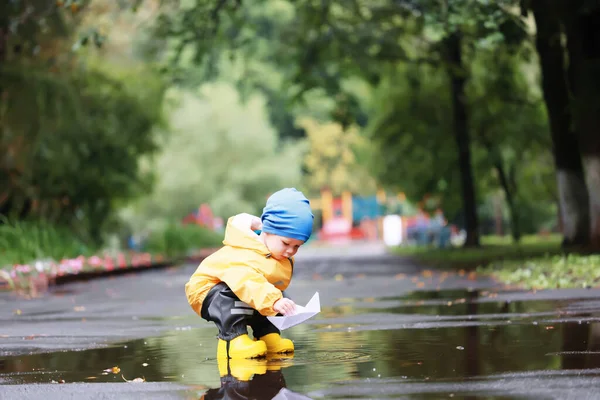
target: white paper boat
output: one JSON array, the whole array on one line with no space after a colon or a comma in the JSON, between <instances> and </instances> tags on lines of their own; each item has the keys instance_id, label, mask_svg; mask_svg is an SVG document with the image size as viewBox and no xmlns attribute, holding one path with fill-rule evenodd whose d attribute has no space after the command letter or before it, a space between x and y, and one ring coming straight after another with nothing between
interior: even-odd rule
<instances>
[{"instance_id":1,"label":"white paper boat","mask_svg":"<svg viewBox=\"0 0 600 400\"><path fill-rule=\"evenodd\" d=\"M321 311L320 306L320 301L318 292L316 292L306 306L302 306L296 305L296 314L289 316L272 316L266 317L280 330L284 330L301 323L312 317L317 314Z\"/></svg>"}]
</instances>

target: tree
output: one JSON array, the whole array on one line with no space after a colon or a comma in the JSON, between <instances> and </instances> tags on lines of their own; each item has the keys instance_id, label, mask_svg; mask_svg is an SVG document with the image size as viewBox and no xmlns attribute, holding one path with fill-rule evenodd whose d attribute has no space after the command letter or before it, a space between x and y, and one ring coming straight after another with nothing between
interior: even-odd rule
<instances>
[{"instance_id":1,"label":"tree","mask_svg":"<svg viewBox=\"0 0 600 400\"><path fill-rule=\"evenodd\" d=\"M536 39L543 76L542 83L547 106L550 116L561 204L562 220L565 233L564 245L590 246L600 250L600 140L597 130L600 107L598 92L600 85L599 73L600 45L592 39L599 33L600 8L596 3L583 0L567 3L533 0L527 3L533 12L538 29Z\"/></svg>"},{"instance_id":2,"label":"tree","mask_svg":"<svg viewBox=\"0 0 600 400\"><path fill-rule=\"evenodd\" d=\"M91 57L85 58L72 50L84 44L102 46L103 37L98 30L81 22L88 2L15 1L1 3L0 10L0 149L5 156L0 164L0 179L4 184L0 192L0 214L28 218L45 219L56 225L68 225L86 237L100 241L103 232L113 220L115 209L147 189L152 180L139 169L138 158L156 151L154 128L161 120L160 108L163 88L161 79L148 68L125 69L104 64Z\"/></svg>"},{"instance_id":3,"label":"tree","mask_svg":"<svg viewBox=\"0 0 600 400\"><path fill-rule=\"evenodd\" d=\"M516 242L520 239L527 213L531 214L532 201L539 206L548 199L554 201L554 186L547 182L554 173L554 169L546 167L551 143L546 123L547 117L543 108L543 100L537 90L530 89L535 81L534 74L535 66L524 58L532 51L528 45L512 48L503 43L488 49L479 51L472 65L472 79L468 89L473 129L474 144L485 152L475 170L484 171L493 171L496 188L501 187L509 210L511 231ZM538 184L533 187L522 182L531 182L531 178Z\"/></svg>"},{"instance_id":4,"label":"tree","mask_svg":"<svg viewBox=\"0 0 600 400\"><path fill-rule=\"evenodd\" d=\"M443 2L440 10L438 2L418 1L382 2L378 3L349 1L321 2L303 0L293 2L296 17L283 32L280 38L281 54L278 65L298 65L288 75L288 80L297 83L299 95L315 88L324 88L328 95L335 96L342 91L340 83L349 76L361 76L372 83L378 83L383 65L403 61L412 63L431 62L444 64L450 77L448 89L452 93L453 131L461 174L461 188L468 235L467 245L478 245L478 236L475 193L472 173L467 105L464 101L464 87L468 79L468 69L463 65L462 53L471 37L485 37L502 29L518 33L516 18L502 8L513 1L491 2ZM224 41L227 46L238 47L254 35L248 33L248 26L242 24L255 3L247 0L235 2L222 1L211 7L211 1L198 2L183 14L172 13L163 21L161 33L178 40L182 47L192 44L197 59L202 59L208 48L215 48ZM200 40L199 32L206 33L205 39Z\"/></svg>"},{"instance_id":5,"label":"tree","mask_svg":"<svg viewBox=\"0 0 600 400\"><path fill-rule=\"evenodd\" d=\"M118 203L130 199L147 188L150 181L139 169L138 158L156 151L154 127L161 116L155 100L161 96L160 80L153 85L148 82L149 75L128 76L127 85L100 72L49 74L44 71L2 68L0 79L4 84L6 102L2 110L2 134L0 145L8 156L3 159L2 174L3 187L0 202L0 213L7 215L16 213L22 217L38 217L68 224L84 222L85 231L97 240Z\"/></svg>"},{"instance_id":6,"label":"tree","mask_svg":"<svg viewBox=\"0 0 600 400\"><path fill-rule=\"evenodd\" d=\"M377 189L375 180L370 176L366 165L357 163L357 154L366 154L370 146L366 138L361 135L355 126L345 129L339 124L330 122L321 124L311 119L301 119L298 124L306 131L309 149L304 158L304 165L306 170L305 185L310 192L317 194L324 188L329 188L335 195L339 195L344 191L349 191L355 194L369 195L374 193Z\"/></svg>"},{"instance_id":7,"label":"tree","mask_svg":"<svg viewBox=\"0 0 600 400\"><path fill-rule=\"evenodd\" d=\"M595 39L600 33L600 7L597 3L584 0L570 2L568 9L559 9L567 39L567 48L569 59L569 68L568 72L572 115L576 130L589 197L590 243L595 250L600 250L600 136L597 131L600 121L600 100L598 96L600 85L600 45Z\"/></svg>"},{"instance_id":8,"label":"tree","mask_svg":"<svg viewBox=\"0 0 600 400\"><path fill-rule=\"evenodd\" d=\"M542 78L541 83L550 124L550 129L559 196L560 216L562 221L563 245L568 246L586 246L590 239L590 218L588 192L586 184L577 135L574 128L571 108L569 102L569 90L567 64L567 54L560 40L563 33L559 13L550 2L539 0L530 1L537 28L535 42L538 54Z\"/></svg>"},{"instance_id":9,"label":"tree","mask_svg":"<svg viewBox=\"0 0 600 400\"><path fill-rule=\"evenodd\" d=\"M179 220L203 203L210 204L215 214L224 218L241 212L260 213L269 194L283 187L295 186L300 183L302 144L288 145L279 143L277 135L269 121L264 98L257 93L243 102L234 86L223 81L202 86L194 92L173 88L169 92L165 105L169 120L168 133L161 143L161 152L149 166L156 171L155 187L151 195L141 200L124 213L138 230L169 220Z\"/></svg>"}]
</instances>

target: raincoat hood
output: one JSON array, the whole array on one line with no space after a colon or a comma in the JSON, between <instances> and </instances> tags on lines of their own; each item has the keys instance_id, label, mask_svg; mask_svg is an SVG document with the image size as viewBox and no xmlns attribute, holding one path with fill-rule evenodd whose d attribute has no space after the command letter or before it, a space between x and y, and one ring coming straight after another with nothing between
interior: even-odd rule
<instances>
[{"instance_id":1,"label":"raincoat hood","mask_svg":"<svg viewBox=\"0 0 600 400\"><path fill-rule=\"evenodd\" d=\"M233 222L234 217L230 217L228 221L223 242L224 245L236 248L252 250L266 256L269 254L269 250L259 236L255 232L248 228L244 228L236 225Z\"/></svg>"}]
</instances>

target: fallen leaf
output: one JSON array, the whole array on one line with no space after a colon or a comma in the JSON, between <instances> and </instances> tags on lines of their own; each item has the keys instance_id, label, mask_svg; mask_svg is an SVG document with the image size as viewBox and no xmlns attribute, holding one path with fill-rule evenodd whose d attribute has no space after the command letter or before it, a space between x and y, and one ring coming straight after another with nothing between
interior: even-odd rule
<instances>
[{"instance_id":1,"label":"fallen leaf","mask_svg":"<svg viewBox=\"0 0 600 400\"><path fill-rule=\"evenodd\" d=\"M344 279L343 275L339 274L335 275L335 280L338 281L342 281Z\"/></svg>"},{"instance_id":2,"label":"fallen leaf","mask_svg":"<svg viewBox=\"0 0 600 400\"><path fill-rule=\"evenodd\" d=\"M357 277L356 278L360 279L365 278L366 275L364 274L359 274L355 276Z\"/></svg>"},{"instance_id":3,"label":"fallen leaf","mask_svg":"<svg viewBox=\"0 0 600 400\"><path fill-rule=\"evenodd\" d=\"M395 275L395 279L400 280L400 279L404 279L406 276L405 274L401 273Z\"/></svg>"},{"instance_id":4,"label":"fallen leaf","mask_svg":"<svg viewBox=\"0 0 600 400\"><path fill-rule=\"evenodd\" d=\"M320 280L322 279L321 275L320 275L316 273L314 275L313 273L312 279L315 280Z\"/></svg>"},{"instance_id":5,"label":"fallen leaf","mask_svg":"<svg viewBox=\"0 0 600 400\"><path fill-rule=\"evenodd\" d=\"M91 380L96 379L98 378L94 376L90 376L85 378L85 379Z\"/></svg>"},{"instance_id":6,"label":"fallen leaf","mask_svg":"<svg viewBox=\"0 0 600 400\"><path fill-rule=\"evenodd\" d=\"M418 282L417 285L418 288L423 288L425 286L424 282Z\"/></svg>"},{"instance_id":7,"label":"fallen leaf","mask_svg":"<svg viewBox=\"0 0 600 400\"><path fill-rule=\"evenodd\" d=\"M458 299L454 301L457 304L461 304L466 302L466 299L464 298L460 298L462 299Z\"/></svg>"},{"instance_id":8,"label":"fallen leaf","mask_svg":"<svg viewBox=\"0 0 600 400\"><path fill-rule=\"evenodd\" d=\"M78 312L85 311L85 307L83 306L75 306L74 309L74 311Z\"/></svg>"},{"instance_id":9,"label":"fallen leaf","mask_svg":"<svg viewBox=\"0 0 600 400\"><path fill-rule=\"evenodd\" d=\"M477 276L475 271L473 271L468 274L468 279L472 281L476 280Z\"/></svg>"},{"instance_id":10,"label":"fallen leaf","mask_svg":"<svg viewBox=\"0 0 600 400\"><path fill-rule=\"evenodd\" d=\"M14 310L14 314L17 315L21 315L22 313L23 312L19 309L15 309L17 310Z\"/></svg>"},{"instance_id":11,"label":"fallen leaf","mask_svg":"<svg viewBox=\"0 0 600 400\"><path fill-rule=\"evenodd\" d=\"M447 304L447 306L452 306L453 304L453 302L452 301L448 301Z\"/></svg>"},{"instance_id":12,"label":"fallen leaf","mask_svg":"<svg viewBox=\"0 0 600 400\"><path fill-rule=\"evenodd\" d=\"M458 273L461 277L465 275L465 271L464 269L460 269Z\"/></svg>"}]
</instances>

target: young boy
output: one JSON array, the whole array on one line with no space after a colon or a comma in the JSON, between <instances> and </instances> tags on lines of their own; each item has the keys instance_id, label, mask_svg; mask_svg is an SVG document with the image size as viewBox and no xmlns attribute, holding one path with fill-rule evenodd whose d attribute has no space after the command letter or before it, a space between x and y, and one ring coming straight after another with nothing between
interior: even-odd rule
<instances>
[{"instance_id":1,"label":"young boy","mask_svg":"<svg viewBox=\"0 0 600 400\"><path fill-rule=\"evenodd\" d=\"M293 271L293 257L299 248L311 235L314 217L308 200L301 192L293 188L285 188L269 197L260 219L248 214L241 214L229 219L222 248L205 259L199 266L185 286L188 301L195 312L205 319L215 323L219 331L217 358L255 358L264 356L268 353L290 353L295 350L291 340L281 338L280 331L265 317L279 315L292 315L295 311L295 302L283 297L283 292L289 285ZM252 327L255 340L248 338L247 324ZM260 235L253 232L262 229Z\"/></svg>"}]
</instances>

